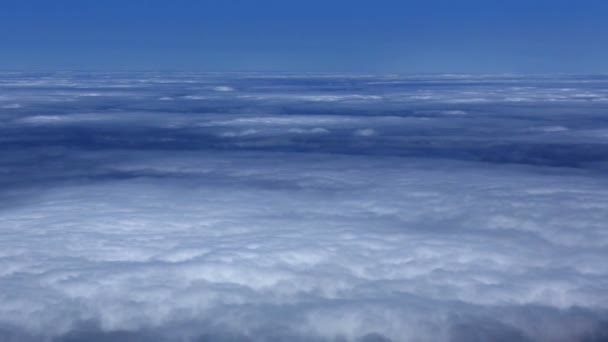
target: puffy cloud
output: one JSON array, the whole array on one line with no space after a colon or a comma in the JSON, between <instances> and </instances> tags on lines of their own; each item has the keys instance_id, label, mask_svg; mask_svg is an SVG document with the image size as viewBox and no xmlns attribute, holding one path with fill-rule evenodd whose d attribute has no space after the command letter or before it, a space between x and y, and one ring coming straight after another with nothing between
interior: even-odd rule
<instances>
[{"instance_id":1,"label":"puffy cloud","mask_svg":"<svg viewBox=\"0 0 608 342\"><path fill-rule=\"evenodd\" d=\"M0 341L277 341L602 341L608 332L608 234L608 183L604 176L607 146L597 133L608 129L602 102L595 101L582 105L578 99L552 106L545 102L517 104L457 104L425 99L414 104L401 95L414 82L425 91L466 98L472 87L488 87L487 92L501 92L507 83L515 97L521 92L548 93L567 85L571 94L601 92L601 83L557 78L543 88L533 79L456 77L428 78L313 76L268 77L264 75L128 74L80 79L76 74L45 81L44 88L23 76L5 82L25 108L0 112L0 324ZM341 101L297 102L292 98L313 92L378 94L381 88L384 101L373 98ZM52 100L83 90L103 95L61 104ZM236 84L240 92L214 95L213 84ZM185 94L204 94L203 105L186 101ZM124 85L125 93L103 96L114 85ZM260 99L285 89L285 98ZM254 100L240 98L244 93L261 97ZM157 101L169 95L174 101Z\"/></svg>"}]
</instances>

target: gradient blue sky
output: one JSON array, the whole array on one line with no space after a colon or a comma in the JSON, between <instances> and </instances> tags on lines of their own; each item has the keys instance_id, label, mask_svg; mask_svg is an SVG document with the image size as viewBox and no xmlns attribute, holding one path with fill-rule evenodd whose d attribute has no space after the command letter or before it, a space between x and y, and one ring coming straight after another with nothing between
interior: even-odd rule
<instances>
[{"instance_id":1,"label":"gradient blue sky","mask_svg":"<svg viewBox=\"0 0 608 342\"><path fill-rule=\"evenodd\" d=\"M493 0L356 1L328 0L291 1L287 0L142 0L138 1L116 0L0 0L0 70L44 70L65 69L88 70L157 70L379 72L417 73L437 72L608 73L608 1L520 0L503 1Z\"/></svg>"}]
</instances>

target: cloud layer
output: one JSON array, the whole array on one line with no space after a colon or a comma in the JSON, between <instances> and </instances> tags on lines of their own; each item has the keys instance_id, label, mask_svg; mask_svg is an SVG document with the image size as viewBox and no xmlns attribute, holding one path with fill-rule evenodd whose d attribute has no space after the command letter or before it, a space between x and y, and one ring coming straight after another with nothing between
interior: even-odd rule
<instances>
[{"instance_id":1,"label":"cloud layer","mask_svg":"<svg viewBox=\"0 0 608 342\"><path fill-rule=\"evenodd\" d=\"M608 79L600 77L560 77L443 75L426 77L270 74L66 74L33 75L12 73L0 78L0 224L0 341L573 341L604 341L608 333L608 180L605 176L608 155Z\"/></svg>"}]
</instances>

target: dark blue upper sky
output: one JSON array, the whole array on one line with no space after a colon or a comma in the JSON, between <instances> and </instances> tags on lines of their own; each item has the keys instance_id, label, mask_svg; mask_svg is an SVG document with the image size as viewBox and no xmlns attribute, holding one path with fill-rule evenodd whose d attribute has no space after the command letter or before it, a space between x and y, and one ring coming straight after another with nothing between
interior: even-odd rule
<instances>
[{"instance_id":1,"label":"dark blue upper sky","mask_svg":"<svg viewBox=\"0 0 608 342\"><path fill-rule=\"evenodd\" d=\"M432 73L437 72L608 73L608 1L602 0L394 0L301 0L102 0L0 0L0 69L17 70L73 69L98 70L295 71Z\"/></svg>"}]
</instances>

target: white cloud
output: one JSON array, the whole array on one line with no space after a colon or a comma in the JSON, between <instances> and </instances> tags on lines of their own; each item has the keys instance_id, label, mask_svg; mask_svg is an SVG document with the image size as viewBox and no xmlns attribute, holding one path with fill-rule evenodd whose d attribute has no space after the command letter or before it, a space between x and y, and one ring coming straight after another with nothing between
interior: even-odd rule
<instances>
[{"instance_id":1,"label":"white cloud","mask_svg":"<svg viewBox=\"0 0 608 342\"><path fill-rule=\"evenodd\" d=\"M193 100L205 100L209 98L210 97L199 95L186 95L188 96L183 96L184 99Z\"/></svg>"},{"instance_id":2,"label":"white cloud","mask_svg":"<svg viewBox=\"0 0 608 342\"><path fill-rule=\"evenodd\" d=\"M290 313L279 320L293 332L330 339L341 335L353 338L376 332L398 341L407 337L434 340L444 339L452 315L462 311L474 315L482 308L504 323L500 308L533 305L566 310L571 307L606 308L607 291L596 283L608 274L602 251L608 240L603 232L608 196L596 183L578 175L542 177L515 169L491 169L473 164L451 164L448 170L442 163L392 160L375 161L352 157L293 157L270 155L182 153L172 156L123 154L124 162L107 166L119 172L144 170L150 174L168 174L167 178L148 178L64 187L43 193L34 202L7 210L0 220L3 230L2 261L11 267L4 271L0 319L36 332L62 334L81 320L95 319L105 330L138 330L147 327L167 327L180 320L230 326L231 331L246 334L257 326L274 326L269 320L277 311ZM564 341L577 332L575 322L538 332L524 322L512 323L508 323L540 340L553 340L551 329L562 329ZM231 316L238 307L256 316L254 320ZM547 201L547 196L569 198L568 204Z\"/></svg>"},{"instance_id":3,"label":"white cloud","mask_svg":"<svg viewBox=\"0 0 608 342\"><path fill-rule=\"evenodd\" d=\"M354 134L358 136L368 137L369 136L373 136L377 134L377 132L373 129L367 128L365 129L360 129L355 131Z\"/></svg>"},{"instance_id":4,"label":"white cloud","mask_svg":"<svg viewBox=\"0 0 608 342\"><path fill-rule=\"evenodd\" d=\"M258 130L252 129L248 129L239 132L235 132L231 131L222 133L221 136L228 137L239 137L253 135L260 133Z\"/></svg>"},{"instance_id":5,"label":"white cloud","mask_svg":"<svg viewBox=\"0 0 608 342\"><path fill-rule=\"evenodd\" d=\"M212 89L219 92L232 92L236 90L232 87L228 86L217 86Z\"/></svg>"},{"instance_id":6,"label":"white cloud","mask_svg":"<svg viewBox=\"0 0 608 342\"><path fill-rule=\"evenodd\" d=\"M287 131L291 133L304 134L326 134L330 132L330 131L324 128L319 127L315 127L315 128L306 129L298 128L292 128Z\"/></svg>"},{"instance_id":7,"label":"white cloud","mask_svg":"<svg viewBox=\"0 0 608 342\"><path fill-rule=\"evenodd\" d=\"M564 132L569 130L569 129L563 126L545 126L537 128L539 131L546 132L550 132L548 133L555 132Z\"/></svg>"},{"instance_id":8,"label":"white cloud","mask_svg":"<svg viewBox=\"0 0 608 342\"><path fill-rule=\"evenodd\" d=\"M7 109L17 109L22 108L22 105L20 104L14 103L16 104L7 104L0 106L0 108Z\"/></svg>"},{"instance_id":9,"label":"white cloud","mask_svg":"<svg viewBox=\"0 0 608 342\"><path fill-rule=\"evenodd\" d=\"M182 94L236 81L175 75L123 84L145 83L118 100L89 98L75 103L48 105L57 96L30 84L30 102L21 101L33 111L0 116L0 302L0 341L195 340L314 341L553 341L592 340L605 333L608 316L608 234L608 186L601 167L606 127L597 118L604 110L596 100L575 115L562 102L550 108L513 104L503 107L490 100L467 107L482 91L469 89L478 77L447 77L467 85L442 86L421 95L432 97L410 108L400 86L412 79L396 77L367 86L388 87L381 99L354 98L296 107L287 99L252 104L235 95L223 94L207 110L177 95L169 102L156 101L164 94ZM556 91L542 87L510 89L503 84L487 90L491 100L524 92L536 99ZM271 78L248 76L247 85L263 96L278 91ZM313 93L295 81L288 98ZM120 81L111 79L88 85L93 93ZM27 83L14 81L11 89L27 89ZM576 84L563 93L585 93ZM446 107L445 102L462 98L464 102Z\"/></svg>"},{"instance_id":10,"label":"white cloud","mask_svg":"<svg viewBox=\"0 0 608 342\"><path fill-rule=\"evenodd\" d=\"M441 111L442 114L449 115L453 115L458 116L467 115L467 113L466 111L458 110L448 110L444 111Z\"/></svg>"}]
</instances>

